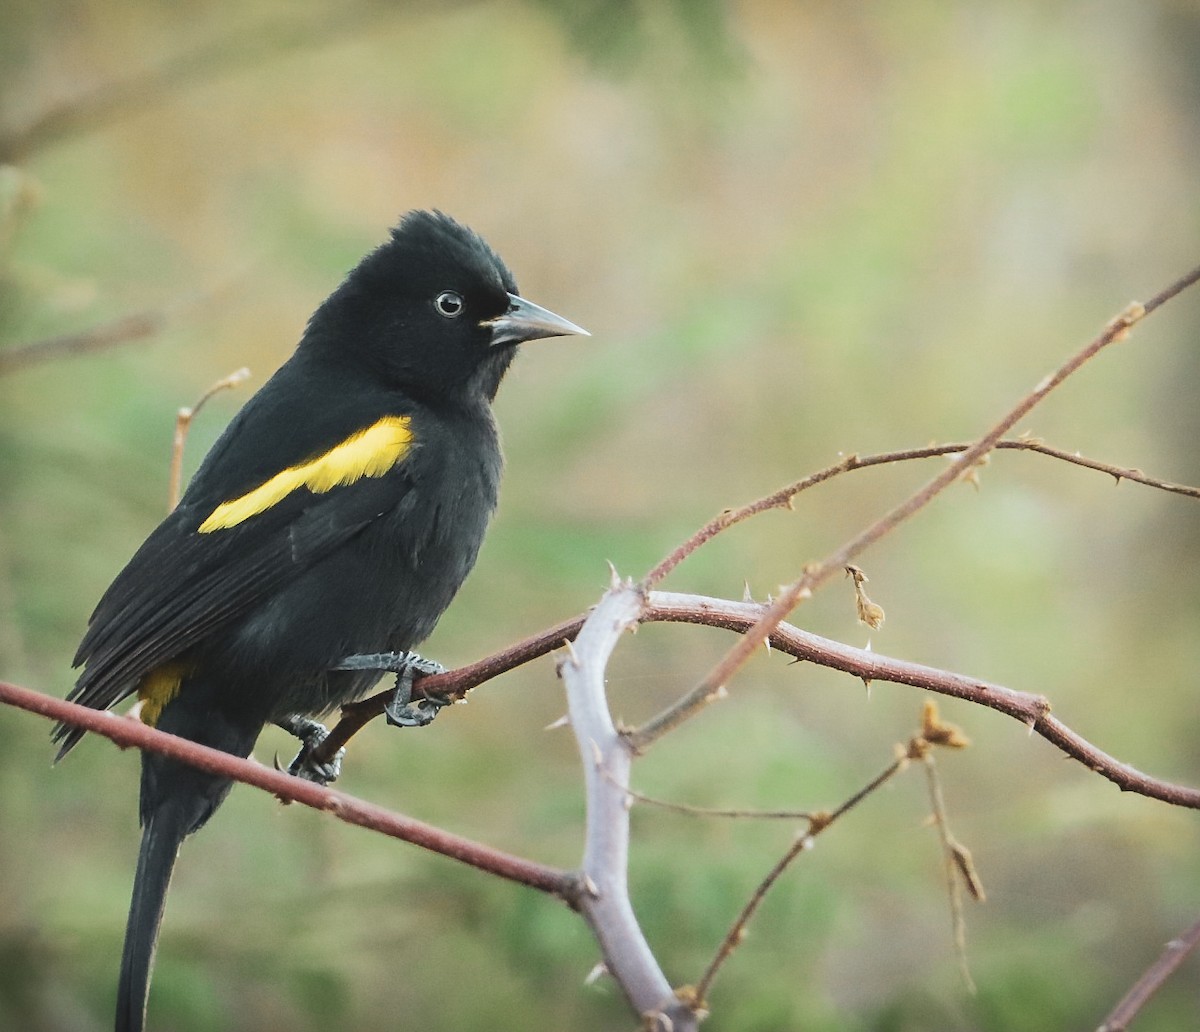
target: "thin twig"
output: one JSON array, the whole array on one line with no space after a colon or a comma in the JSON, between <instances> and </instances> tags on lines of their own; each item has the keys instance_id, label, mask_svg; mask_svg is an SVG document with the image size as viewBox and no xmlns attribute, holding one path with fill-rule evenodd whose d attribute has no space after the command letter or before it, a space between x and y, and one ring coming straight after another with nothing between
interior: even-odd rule
<instances>
[{"instance_id":1,"label":"thin twig","mask_svg":"<svg viewBox=\"0 0 1200 1032\"><path fill-rule=\"evenodd\" d=\"M627 787L622 790L629 799L657 808L694 817L711 818L766 820L811 821L813 816L810 812L791 810L771 810L715 808L690 805L655 798Z\"/></svg>"},{"instance_id":2,"label":"thin twig","mask_svg":"<svg viewBox=\"0 0 1200 1032\"><path fill-rule=\"evenodd\" d=\"M748 924L761 905L767 894L783 873L801 853L812 847L816 836L886 783L907 765L908 756L900 756L868 783L831 813L816 814L810 820L809 828L797 835L790 847L761 881L739 913L693 991L697 1008L706 1008L707 996L713 981L721 968L744 939Z\"/></svg>"},{"instance_id":3,"label":"thin twig","mask_svg":"<svg viewBox=\"0 0 1200 1032\"><path fill-rule=\"evenodd\" d=\"M1160 956L1125 995L1097 1030L1097 1032L1124 1032L1148 1001L1200 944L1200 919L1168 943Z\"/></svg>"},{"instance_id":4,"label":"thin twig","mask_svg":"<svg viewBox=\"0 0 1200 1032\"><path fill-rule=\"evenodd\" d=\"M969 850L954 837L949 825L948 813L932 747L939 746L962 750L970 745L970 741L957 726L943 721L933 700L926 700L923 707L922 732L909 742L908 758L921 761L925 768L933 822L937 829L943 856L943 864L951 913L954 944L962 977L968 992L974 995L976 988L969 969L966 946L966 924L963 906L963 889L964 885L976 901L983 902L986 898L980 879Z\"/></svg>"},{"instance_id":5,"label":"thin twig","mask_svg":"<svg viewBox=\"0 0 1200 1032\"><path fill-rule=\"evenodd\" d=\"M1181 484L1154 477L1137 468L1118 466L1053 447L1033 438L1020 438L998 442L997 450L1018 450L1029 451L1110 475L1118 484L1124 479L1167 492L1200 499L1200 487ZM965 450L965 446L955 445L953 451Z\"/></svg>"},{"instance_id":6,"label":"thin twig","mask_svg":"<svg viewBox=\"0 0 1200 1032\"><path fill-rule=\"evenodd\" d=\"M191 407L183 407L178 410L175 425L169 474L168 495L168 512L173 511L179 502L181 491L183 453L192 420L213 396L223 390L230 389L245 381L250 375L249 369L244 367L213 383Z\"/></svg>"},{"instance_id":7,"label":"thin twig","mask_svg":"<svg viewBox=\"0 0 1200 1032\"><path fill-rule=\"evenodd\" d=\"M1104 331L1046 376L969 449L955 454L946 468L915 492L817 564L810 564L799 579L787 586L755 626L749 629L689 693L628 736L631 744L637 751L644 751L653 742L688 719L718 697L732 677L797 605L865 550L916 514L950 485L974 469L1004 435L1067 378L1107 346L1126 337L1134 324L1200 279L1200 266L1144 304L1135 302L1111 321Z\"/></svg>"},{"instance_id":8,"label":"thin twig","mask_svg":"<svg viewBox=\"0 0 1200 1032\"><path fill-rule=\"evenodd\" d=\"M638 802L657 808L694 817L740 819L794 820L813 821L813 816L810 812L790 810L767 810L712 808L672 802L652 797L620 783L602 767L601 774L623 793L630 802Z\"/></svg>"},{"instance_id":9,"label":"thin twig","mask_svg":"<svg viewBox=\"0 0 1200 1032\"><path fill-rule=\"evenodd\" d=\"M656 585L700 547L722 532L756 515L776 509L792 509L795 498L805 491L845 473L886 465L951 455L967 451L972 444L959 442L892 451L863 456L851 454L824 468L736 509L725 509L682 543L650 571L642 581L650 587ZM1136 468L1119 466L1048 445L1033 436L1002 439L995 444L996 450L1024 451L1042 455L1110 475L1118 482L1127 480L1169 492L1200 499L1200 487L1180 484L1151 476Z\"/></svg>"},{"instance_id":10,"label":"thin twig","mask_svg":"<svg viewBox=\"0 0 1200 1032\"><path fill-rule=\"evenodd\" d=\"M371 803L267 767L251 759L243 759L149 727L138 720L76 704L0 681L0 701L105 736L120 746L151 750L212 773L262 789L284 800L295 802L332 814L341 820L408 842L504 878L571 901L577 892L576 879L571 873L500 851Z\"/></svg>"}]
</instances>

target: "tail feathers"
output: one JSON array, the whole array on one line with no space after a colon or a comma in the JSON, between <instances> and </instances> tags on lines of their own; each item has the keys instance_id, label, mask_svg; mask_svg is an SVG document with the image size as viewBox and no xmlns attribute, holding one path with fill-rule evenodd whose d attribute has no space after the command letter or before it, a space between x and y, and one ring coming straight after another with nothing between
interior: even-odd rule
<instances>
[{"instance_id":1,"label":"tail feathers","mask_svg":"<svg viewBox=\"0 0 1200 1032\"><path fill-rule=\"evenodd\" d=\"M118 990L115 1032L143 1032L151 970L167 892L181 843L195 825L194 807L179 805L173 800L157 808L147 819L144 826L127 925Z\"/></svg>"}]
</instances>

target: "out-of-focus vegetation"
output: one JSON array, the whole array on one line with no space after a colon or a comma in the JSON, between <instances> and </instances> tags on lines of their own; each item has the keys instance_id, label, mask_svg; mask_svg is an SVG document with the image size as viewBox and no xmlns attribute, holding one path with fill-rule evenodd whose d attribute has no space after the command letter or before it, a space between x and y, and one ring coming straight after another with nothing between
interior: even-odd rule
<instances>
[{"instance_id":1,"label":"out-of-focus vegetation","mask_svg":"<svg viewBox=\"0 0 1200 1032\"><path fill-rule=\"evenodd\" d=\"M528 346L498 399L510 465L499 515L475 573L425 651L450 664L468 661L593 603L607 583L606 559L637 575L715 511L765 492L845 453L969 438L1131 298L1147 296L1198 260L1200 17L1189 3L807 4L460 3L455 5L7 0L0 32L0 145L53 109L89 109L13 151L0 174L0 345L11 346L143 309L170 308L169 328L153 339L0 378L0 677L61 694L91 605L163 511L173 411L242 364L259 384L289 352L309 312L405 208L437 205L481 230L509 261L528 295L588 327L595 337ZM920 777L906 777L841 823L778 886L713 992L713 1027L729 1029L1031 1030L1091 1027L1200 905L1197 817L1118 792L1000 716L944 702L976 746L940 762L956 834L972 848L991 898L967 914L975 998L958 981L937 848ZM631 1020L610 985L583 986L595 948L576 919L552 901L243 789L185 852L170 900L150 1007L154 1028L213 1030L625 1028ZM1197 505L1033 456L1007 454L862 559L889 617L873 648L1050 695L1059 715L1116 756L1167 778L1199 783ZM137 757L95 740L53 771L44 722L0 709L0 1027L33 1032L106 1028L136 846ZM372 727L353 743L343 788L514 851L570 866L580 851L581 794L570 736L542 730L563 708L550 660L494 682L422 734ZM815 807L835 805L883 765L918 720L917 691L858 682L762 655L732 685L730 699L660 745L635 770L639 789L697 804ZM1074 380L1026 427L1054 444L1184 481L1200 483L1200 300L1184 296ZM793 830L636 813L634 899L671 978L691 981ZM856 473L716 541L674 574L668 587L763 598L929 473L914 467ZM611 672L615 711L632 723L692 683L728 642L713 631L656 625L626 643ZM1137 1028L1165 1032L1197 1026L1196 960L1146 1010ZM849 587L831 587L796 615L805 627L862 645ZM193 428L189 469L245 396L216 398ZM274 731L260 741L261 759L292 746Z\"/></svg>"}]
</instances>

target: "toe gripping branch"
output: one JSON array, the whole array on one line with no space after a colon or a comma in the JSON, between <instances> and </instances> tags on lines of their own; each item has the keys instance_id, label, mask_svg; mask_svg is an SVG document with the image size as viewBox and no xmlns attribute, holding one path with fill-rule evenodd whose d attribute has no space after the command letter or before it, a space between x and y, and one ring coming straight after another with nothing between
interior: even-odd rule
<instances>
[{"instance_id":1,"label":"toe gripping branch","mask_svg":"<svg viewBox=\"0 0 1200 1032\"><path fill-rule=\"evenodd\" d=\"M301 715L291 715L276 722L279 727L299 739L302 747L287 768L289 774L323 785L329 785L340 775L346 748L341 748L328 762L316 762L312 756L329 735L328 729L318 721Z\"/></svg>"},{"instance_id":2,"label":"toe gripping branch","mask_svg":"<svg viewBox=\"0 0 1200 1032\"><path fill-rule=\"evenodd\" d=\"M443 673L447 669L440 664L412 652L392 652L348 656L335 669L342 670L375 670L397 674L393 698L384 706L384 714L389 724L400 727L421 727L430 723L451 700L447 698L430 695L413 701L413 683L420 677Z\"/></svg>"},{"instance_id":3,"label":"toe gripping branch","mask_svg":"<svg viewBox=\"0 0 1200 1032\"><path fill-rule=\"evenodd\" d=\"M445 672L445 666L410 652L392 652L348 656L332 669L341 670L369 670L396 673L395 694L383 709L389 724L401 727L420 727L429 724L452 699L438 696L425 696L413 702L413 685L416 678ZM330 733L323 724L306 716L293 714L276 721L277 725L301 741L301 749L287 768L289 773L322 785L328 785L340 775L346 749L342 747L329 761L321 762L314 760L314 754Z\"/></svg>"}]
</instances>

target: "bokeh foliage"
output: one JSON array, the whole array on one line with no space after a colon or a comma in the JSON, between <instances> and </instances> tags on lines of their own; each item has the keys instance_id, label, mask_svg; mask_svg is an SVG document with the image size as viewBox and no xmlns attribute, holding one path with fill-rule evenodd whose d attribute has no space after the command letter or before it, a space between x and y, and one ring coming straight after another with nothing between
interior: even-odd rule
<instances>
[{"instance_id":1,"label":"bokeh foliage","mask_svg":"<svg viewBox=\"0 0 1200 1032\"><path fill-rule=\"evenodd\" d=\"M170 327L153 340L0 378L0 677L64 693L73 649L95 598L163 511L172 413L234 367L250 365L256 386L287 354L310 310L404 208L439 206L481 230L508 259L528 295L592 329L594 339L529 346L498 400L510 464L500 512L477 570L426 651L462 663L591 604L607 582L605 559L636 575L707 517L849 452L968 438L1132 297L1147 295L1196 262L1200 19L1188 3L878 4L516 2L459 5L6 0L0 37L0 143L48 111L93 97L87 117L14 153L0 175L0 346L85 327L135 309L169 307ZM936 850L920 778L905 778L829 834L777 888L713 994L714 1028L1027 1030L1089 1027L1198 908L1196 817L1118 793L1000 717L945 703L976 746L941 763L956 833L973 848L992 899L969 913L974 999L958 983ZM630 1025L612 986L582 987L595 949L573 915L534 894L240 790L185 851L168 909L152 1005L154 1027L191 1032L323 1028L584 1029ZM1004 455L862 561L889 619L874 648L1052 696L1058 714L1117 756L1163 776L1198 783L1196 505L1029 456ZM94 741L53 772L43 723L0 709L0 1026L38 1032L106 1027L136 842L136 757ZM578 764L566 734L540 730L563 710L547 660L482 689L423 734L371 728L355 742L343 783L348 790L512 850L569 866L581 847ZM829 807L870 777L917 722L919 695L760 656L738 680L728 701L661 745L635 769L639 788L706 805ZM1084 372L1027 427L1054 444L1197 483L1200 302L1186 296ZM672 979L695 979L737 909L793 831L637 812L633 878L636 904ZM891 503L928 471L909 468L857 473L719 540L674 574L669 587L761 598ZM650 626L617 655L610 682L616 711L632 723L687 687L726 644L716 631ZM1171 1032L1197 1023L1196 961L1145 1012L1139 1029ZM849 589L831 588L797 614L805 627L862 645ZM187 461L193 466L240 400L225 394L197 422ZM270 732L258 756L290 748Z\"/></svg>"}]
</instances>

